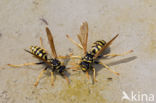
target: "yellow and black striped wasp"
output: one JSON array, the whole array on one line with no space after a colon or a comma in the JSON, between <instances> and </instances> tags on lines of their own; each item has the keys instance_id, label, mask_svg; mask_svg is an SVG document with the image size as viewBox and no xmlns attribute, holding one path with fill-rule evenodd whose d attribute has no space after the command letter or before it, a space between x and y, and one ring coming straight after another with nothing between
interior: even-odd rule
<instances>
[{"instance_id":1,"label":"yellow and black striped wasp","mask_svg":"<svg viewBox=\"0 0 156 103\"><path fill-rule=\"evenodd\" d=\"M32 65L45 64L46 66L40 73L34 85L35 86L37 86L41 77L42 77L43 73L48 69L52 70L51 71L51 84L54 85L54 72L57 72L58 73L65 78L68 84L69 84L69 80L67 76L63 73L66 71L66 68L63 63L61 63L58 59L57 53L56 52L54 43L52 34L48 27L46 27L46 31L47 35L51 50L53 57L54 58L48 58L48 54L44 48L43 46L42 39L41 37L40 40L40 46L42 47L35 46L31 46L30 49L32 51L29 51L25 49L25 51L31 54L35 57L39 59L42 62L34 63L27 63L18 65L8 64L9 66L14 67L19 67L23 66Z\"/></svg>"},{"instance_id":2,"label":"yellow and black striped wasp","mask_svg":"<svg viewBox=\"0 0 156 103\"><path fill-rule=\"evenodd\" d=\"M99 40L93 43L92 47L88 52L87 49L88 33L88 24L87 22L83 22L80 28L80 32L77 36L81 44L80 44L76 42L70 37L68 36L70 35L66 35L66 36L70 41L81 49L83 49L84 53L84 56L83 57L79 56L71 56L71 58L79 58L80 60L80 62L76 64L75 63L71 65L76 65L71 69L75 69L80 67L83 72L86 72L88 79L89 77L88 73L91 69L93 72L93 79L94 83L96 81L95 76L96 72L95 74L95 67L94 69L93 64L100 64L102 65L107 69L113 73L117 75L120 75L118 74L120 73L116 72L109 67L105 64L100 61L97 61L97 57L98 57L103 53L106 48L110 46L113 41L118 37L118 34L114 37L108 42L107 43L103 40ZM103 55L104 57L111 56L122 56L132 52L134 50L131 50L122 54L109 54Z\"/></svg>"}]
</instances>

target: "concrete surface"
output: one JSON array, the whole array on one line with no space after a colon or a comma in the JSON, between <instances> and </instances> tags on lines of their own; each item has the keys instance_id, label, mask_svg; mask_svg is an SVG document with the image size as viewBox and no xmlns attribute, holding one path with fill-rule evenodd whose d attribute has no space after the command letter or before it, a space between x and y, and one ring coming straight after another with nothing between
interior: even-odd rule
<instances>
[{"instance_id":1,"label":"concrete surface","mask_svg":"<svg viewBox=\"0 0 156 103\"><path fill-rule=\"evenodd\" d=\"M151 94L156 95L156 78L155 74L156 70L156 16L155 12L156 8L156 0L67 0L4 0L0 0L0 58L0 103L73 103L147 103L147 101L131 101L125 100L121 101L123 90L130 96L132 91L138 95L145 94L149 96ZM17 64L28 62L37 61L36 59L24 51L24 49L29 49L29 45L39 45L39 37L42 36L44 41L44 45L50 53L50 50L46 36L45 31L46 24L45 19L54 36L57 53L60 54L65 55L69 53L70 47L76 55L82 54L82 51L68 41L65 37L67 33L71 35L72 38L78 41L76 35L79 31L80 24L84 21L88 21L89 27L89 39L88 46L90 47L93 42L100 39L109 40L118 33L120 34L111 46L111 53L121 53L133 49L134 53L122 57L118 57L107 59L103 59L102 61L107 64L113 69L120 73L120 76L116 76L101 66L96 66L97 70L97 77L98 82L93 85L91 79L87 80L86 76L81 72L71 72L70 79L71 83L69 88L65 80L58 75L56 75L55 86L51 88L50 81L50 77L47 72L40 82L37 88L32 86L43 66L30 66L19 68L12 68L7 66L8 63ZM112 80L107 79L112 77ZM155 103L154 101L148 103Z\"/></svg>"}]
</instances>

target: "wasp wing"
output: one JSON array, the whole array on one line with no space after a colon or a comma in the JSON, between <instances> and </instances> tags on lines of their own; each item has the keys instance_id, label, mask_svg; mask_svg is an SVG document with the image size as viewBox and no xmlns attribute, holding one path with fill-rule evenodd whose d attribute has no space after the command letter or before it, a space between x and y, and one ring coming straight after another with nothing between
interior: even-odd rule
<instances>
[{"instance_id":1,"label":"wasp wing","mask_svg":"<svg viewBox=\"0 0 156 103\"><path fill-rule=\"evenodd\" d=\"M50 46L52 54L54 58L57 58L57 56L54 43L52 34L48 27L46 27L46 30L48 39Z\"/></svg>"},{"instance_id":2,"label":"wasp wing","mask_svg":"<svg viewBox=\"0 0 156 103\"><path fill-rule=\"evenodd\" d=\"M88 36L88 23L87 22L83 22L80 28L80 34L77 35L78 38L82 46L83 46L84 52L85 54L87 52L87 48Z\"/></svg>"},{"instance_id":3,"label":"wasp wing","mask_svg":"<svg viewBox=\"0 0 156 103\"><path fill-rule=\"evenodd\" d=\"M117 38L119 34L118 34L113 38L104 46L103 45L103 49L102 47L101 50L96 53L94 57L94 59L98 57L107 47L111 45L113 41Z\"/></svg>"}]
</instances>

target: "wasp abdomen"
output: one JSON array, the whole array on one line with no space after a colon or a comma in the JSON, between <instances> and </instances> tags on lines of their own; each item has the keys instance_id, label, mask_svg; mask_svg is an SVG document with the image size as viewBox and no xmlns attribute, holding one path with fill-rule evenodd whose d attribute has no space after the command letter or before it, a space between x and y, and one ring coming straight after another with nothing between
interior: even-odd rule
<instances>
[{"instance_id":1,"label":"wasp abdomen","mask_svg":"<svg viewBox=\"0 0 156 103\"><path fill-rule=\"evenodd\" d=\"M101 51L101 48L107 43L103 40L98 40L100 41L97 41L93 43L91 51L94 56L100 49Z\"/></svg>"},{"instance_id":2,"label":"wasp abdomen","mask_svg":"<svg viewBox=\"0 0 156 103\"><path fill-rule=\"evenodd\" d=\"M31 46L30 48L32 53L37 56L45 60L47 60L47 54L45 50L37 46Z\"/></svg>"}]
</instances>

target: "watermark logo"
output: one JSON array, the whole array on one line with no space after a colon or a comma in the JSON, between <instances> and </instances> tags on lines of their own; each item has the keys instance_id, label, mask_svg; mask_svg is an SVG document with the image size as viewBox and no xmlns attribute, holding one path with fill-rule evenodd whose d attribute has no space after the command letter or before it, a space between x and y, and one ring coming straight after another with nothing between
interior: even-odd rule
<instances>
[{"instance_id":1,"label":"watermark logo","mask_svg":"<svg viewBox=\"0 0 156 103\"><path fill-rule=\"evenodd\" d=\"M123 96L122 96L121 100L123 101L124 100L132 101L133 103L133 101L138 102L136 101L141 102L153 102L154 100L154 94L150 94L142 93L139 91L137 92L131 91L130 94L129 94L124 91L122 91Z\"/></svg>"}]
</instances>

